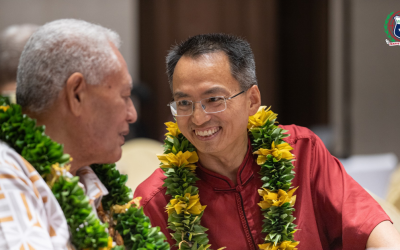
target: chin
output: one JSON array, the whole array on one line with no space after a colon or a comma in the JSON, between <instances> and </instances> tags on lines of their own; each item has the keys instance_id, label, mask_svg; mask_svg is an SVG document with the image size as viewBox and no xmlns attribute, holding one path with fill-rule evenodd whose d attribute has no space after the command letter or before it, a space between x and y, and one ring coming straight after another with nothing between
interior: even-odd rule
<instances>
[{"instance_id":1,"label":"chin","mask_svg":"<svg viewBox=\"0 0 400 250\"><path fill-rule=\"evenodd\" d=\"M120 147L119 149L111 153L110 152L102 154L99 158L100 159L102 159L103 160L99 163L101 164L109 164L116 163L120 159L122 155L122 151Z\"/></svg>"},{"instance_id":2,"label":"chin","mask_svg":"<svg viewBox=\"0 0 400 250\"><path fill-rule=\"evenodd\" d=\"M122 156L122 151L120 147L119 150L112 155L111 163L114 163L120 160Z\"/></svg>"},{"instance_id":3,"label":"chin","mask_svg":"<svg viewBox=\"0 0 400 250\"><path fill-rule=\"evenodd\" d=\"M196 148L198 152L205 153L214 153L219 151L220 145L214 145L214 143L210 142L197 142L196 144L192 143Z\"/></svg>"}]
</instances>

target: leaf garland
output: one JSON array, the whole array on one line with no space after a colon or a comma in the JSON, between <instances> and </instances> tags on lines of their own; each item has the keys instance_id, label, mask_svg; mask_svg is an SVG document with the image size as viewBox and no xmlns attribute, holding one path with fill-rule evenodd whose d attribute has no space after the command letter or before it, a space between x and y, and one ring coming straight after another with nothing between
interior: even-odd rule
<instances>
[{"instance_id":1,"label":"leaf garland","mask_svg":"<svg viewBox=\"0 0 400 250\"><path fill-rule=\"evenodd\" d=\"M169 250L170 248L169 244L165 242L166 238L159 227L152 227L149 218L144 213L143 208L139 208L130 204L132 197L132 190L124 184L128 181L128 176L121 174L116 168L116 164L91 164L92 169L109 192L110 193L102 198L102 208L106 211L114 211L107 213L113 217L110 222L115 229L121 236L126 249L135 249L142 250L146 249L163 250ZM118 207L122 207L121 211L116 211ZM111 220L110 216L108 216L108 220ZM123 206L114 206L116 205L125 205Z\"/></svg>"},{"instance_id":2,"label":"leaf garland","mask_svg":"<svg viewBox=\"0 0 400 250\"><path fill-rule=\"evenodd\" d=\"M176 242L176 246L184 250L204 250L210 247L208 238L206 232L208 229L200 225L200 222L204 212L205 206L201 206L197 188L194 183L198 180L194 172L196 167L193 163L197 162L198 159L195 147L181 134L176 124L172 122L166 123L168 131L164 146L164 154L157 157L161 160L161 167L164 171L167 177L163 186L167 188L166 194L173 197L167 205L168 217L168 228L175 232L171 235Z\"/></svg>"},{"instance_id":3,"label":"leaf garland","mask_svg":"<svg viewBox=\"0 0 400 250\"><path fill-rule=\"evenodd\" d=\"M283 139L289 136L284 130L275 125L277 115L263 105L254 116L249 117L248 130L254 155L258 153L257 164L261 166L260 175L264 186L258 191L262 199L258 204L261 208L264 219L262 232L266 234L265 242L259 245L259 249L272 250L296 250L299 243L294 240L295 227L293 213L296 196L292 194L298 189L291 186L294 176L293 165L294 157L290 152L293 148L287 143ZM205 206L201 206L198 194L198 188L194 185L198 179L194 172L198 159L195 147L183 136L178 127L177 123L166 122L168 132L164 143L164 155L158 155L161 167L167 176L163 186L167 187L166 194L173 197L167 205L168 219L168 228L175 232L171 235L180 249L208 249L210 245L206 234L207 228L201 226L200 222L204 212ZM193 206L197 206L197 210L193 211Z\"/></svg>"},{"instance_id":4,"label":"leaf garland","mask_svg":"<svg viewBox=\"0 0 400 250\"><path fill-rule=\"evenodd\" d=\"M114 220L118 221L115 228L117 231L121 232L123 237L124 243L126 249L131 249L144 250L148 249L159 250L169 250L170 248L169 244L165 240L166 238L162 232L161 232L159 227L152 227L149 218L143 213L143 208L131 207L124 213L114 214Z\"/></svg>"},{"instance_id":5,"label":"leaf garland","mask_svg":"<svg viewBox=\"0 0 400 250\"><path fill-rule=\"evenodd\" d=\"M249 119L248 127L250 139L254 155L258 153L257 164L261 166L260 174L263 185L259 191L262 201L258 204L261 208L264 218L264 222L262 232L267 234L264 244L260 244L258 248L268 250L283 249L292 250L300 243L294 240L295 227L293 213L296 196L292 194L298 189L291 186L295 174L293 165L294 157L290 152L293 148L287 143L282 140L290 135L284 133L289 132L275 125L276 121L277 115L264 106L261 106L257 113Z\"/></svg>"},{"instance_id":6,"label":"leaf garland","mask_svg":"<svg viewBox=\"0 0 400 250\"><path fill-rule=\"evenodd\" d=\"M88 198L84 193L83 189L78 185L79 177L68 178L65 173L69 168L70 155L63 153L63 146L51 140L44 132L44 126L36 126L36 121L23 114L20 106L9 102L9 99L0 95L0 140L5 142L30 163L47 182L59 204L64 214L72 236L71 241L76 249L97 249L104 250L111 249L115 250L132 249L156 249L165 250L169 249L168 243L164 242L165 236L156 228L152 228L148 218L144 214L142 208L138 209L135 205L125 204L129 208L119 213L114 214L117 228L123 232L123 238L128 242L127 246L113 246L113 242L107 231L108 223L102 223L93 212ZM129 202L132 192L126 185L127 175L120 175L115 168L115 164L105 164L103 165L95 165L93 169L99 175L100 179L110 192L110 196L103 198L103 204L108 208Z\"/></svg>"},{"instance_id":7,"label":"leaf garland","mask_svg":"<svg viewBox=\"0 0 400 250\"><path fill-rule=\"evenodd\" d=\"M109 192L109 194L103 197L102 200L103 209L107 211L114 205L122 205L127 203L132 200L132 190L125 185L128 179L128 175L122 175L116 168L115 164L93 164L90 166L99 179L104 185Z\"/></svg>"}]
</instances>

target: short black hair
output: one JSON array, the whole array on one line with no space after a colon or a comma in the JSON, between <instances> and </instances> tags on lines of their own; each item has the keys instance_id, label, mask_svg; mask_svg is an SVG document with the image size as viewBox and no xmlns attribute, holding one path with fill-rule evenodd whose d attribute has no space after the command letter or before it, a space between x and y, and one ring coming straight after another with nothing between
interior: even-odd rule
<instances>
[{"instance_id":1,"label":"short black hair","mask_svg":"<svg viewBox=\"0 0 400 250\"><path fill-rule=\"evenodd\" d=\"M174 70L179 60L183 55L195 58L200 55L210 53L222 51L228 56L232 75L239 83L242 90L246 90L253 85L257 85L257 80L255 70L255 65L254 56L249 43L245 40L236 36L219 33L215 33L211 34L202 34L191 37L179 44L173 46L166 57L167 74L171 90L172 90L172 83Z\"/></svg>"}]
</instances>

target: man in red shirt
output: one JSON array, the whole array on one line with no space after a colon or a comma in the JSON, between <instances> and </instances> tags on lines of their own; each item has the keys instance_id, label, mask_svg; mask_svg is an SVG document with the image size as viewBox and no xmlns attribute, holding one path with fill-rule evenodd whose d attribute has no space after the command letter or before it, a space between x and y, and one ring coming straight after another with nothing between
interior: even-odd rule
<instances>
[{"instance_id":1,"label":"man in red shirt","mask_svg":"<svg viewBox=\"0 0 400 250\"><path fill-rule=\"evenodd\" d=\"M207 233L213 250L224 246L228 249L258 249L258 244L263 244L265 235L262 231L263 218L259 205L260 197L257 191L262 185L259 173L260 169L252 152L247 130L248 117L254 115L261 105L261 98L256 79L254 58L249 43L236 37L222 34L197 35L171 49L167 57L167 71L174 101L192 106L192 113L185 116L177 116L176 120L182 134L196 147L199 158L195 174L201 179L196 183L202 204L207 206L200 224L209 229ZM297 187L294 217L299 230L295 234L295 240L300 242L297 249L343 249L360 250L369 247L400 247L400 236L390 222L390 219L369 194L346 173L341 163L328 152L319 138L306 128L291 125L282 127L291 135L284 140L294 148L292 152L296 157L294 164L296 174L292 186ZM165 208L171 197L165 194L166 190L163 186L165 177L162 169L158 169L136 189L135 195L143 198L141 203L153 226L160 226L171 245L176 244L167 228L168 215ZM211 101L216 97L224 97L226 109L216 113L207 112L205 101Z\"/></svg>"}]
</instances>

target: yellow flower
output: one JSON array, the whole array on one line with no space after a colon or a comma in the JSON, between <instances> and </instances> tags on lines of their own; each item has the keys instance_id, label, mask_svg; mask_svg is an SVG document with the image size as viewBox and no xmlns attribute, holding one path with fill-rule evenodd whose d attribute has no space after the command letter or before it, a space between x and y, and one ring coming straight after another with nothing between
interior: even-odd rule
<instances>
[{"instance_id":1,"label":"yellow flower","mask_svg":"<svg viewBox=\"0 0 400 250\"><path fill-rule=\"evenodd\" d=\"M270 106L268 109L266 106L260 106L260 107L256 114L254 115L249 117L248 124L247 128L250 130L256 127L260 127L264 125L267 121L267 120L271 121L277 118L277 114L270 110Z\"/></svg>"},{"instance_id":2,"label":"yellow flower","mask_svg":"<svg viewBox=\"0 0 400 250\"><path fill-rule=\"evenodd\" d=\"M265 189L259 189L258 191L263 200L259 203L258 204L262 209L266 209L272 207L270 206L275 206L277 207L281 206L286 203L289 202L291 206L294 206L296 199L296 195L293 196L293 194L297 189L299 187L290 190L290 191L286 192L283 190L279 189L277 193L264 188Z\"/></svg>"},{"instance_id":3,"label":"yellow flower","mask_svg":"<svg viewBox=\"0 0 400 250\"><path fill-rule=\"evenodd\" d=\"M175 210L177 214L181 214L183 211L186 215L187 214L199 215L206 207L207 206L202 206L200 202L199 195L195 195L191 196L190 193L186 193L185 196L173 199L171 199L170 204L167 205L167 209L168 215L171 215Z\"/></svg>"},{"instance_id":4,"label":"yellow flower","mask_svg":"<svg viewBox=\"0 0 400 250\"><path fill-rule=\"evenodd\" d=\"M169 132L165 134L167 136L172 135L176 137L181 133L178 127L177 123L171 122L166 122L165 124L167 127L167 129Z\"/></svg>"},{"instance_id":5,"label":"yellow flower","mask_svg":"<svg viewBox=\"0 0 400 250\"><path fill-rule=\"evenodd\" d=\"M274 243L259 244L259 249L264 250L297 250L296 246L300 243L299 242L285 241L284 241L277 245L274 245Z\"/></svg>"},{"instance_id":6,"label":"yellow flower","mask_svg":"<svg viewBox=\"0 0 400 250\"><path fill-rule=\"evenodd\" d=\"M275 147L275 142L272 142L272 144L271 149L265 149L261 148L255 152L253 153L259 155L257 159L257 164L260 165L264 164L267 159L268 155L272 154L275 159L280 160L283 158L288 160L293 159L294 155L290 152L293 148L287 143L282 143L276 146Z\"/></svg>"},{"instance_id":7,"label":"yellow flower","mask_svg":"<svg viewBox=\"0 0 400 250\"><path fill-rule=\"evenodd\" d=\"M131 207L131 203L130 202L123 205L115 205L111 207L111 211L113 211L113 213L120 214L120 213L124 213Z\"/></svg>"},{"instance_id":8,"label":"yellow flower","mask_svg":"<svg viewBox=\"0 0 400 250\"><path fill-rule=\"evenodd\" d=\"M56 163L51 166L51 170L50 174L46 176L47 183L51 188L57 180L62 176L66 175L67 171L68 173L70 169L70 165L68 164L64 166L59 164L60 163Z\"/></svg>"},{"instance_id":9,"label":"yellow flower","mask_svg":"<svg viewBox=\"0 0 400 250\"><path fill-rule=\"evenodd\" d=\"M197 154L194 150L194 152L185 151L185 154L180 151L176 154L171 153L167 154L157 155L158 158L162 163L161 167L164 168L179 167L183 167L181 166L188 168L192 171L196 170L196 165L192 163L196 163L199 159Z\"/></svg>"},{"instance_id":10,"label":"yellow flower","mask_svg":"<svg viewBox=\"0 0 400 250\"><path fill-rule=\"evenodd\" d=\"M112 237L109 236L108 241L108 243L107 247L99 248L99 250L111 250L113 247L113 241Z\"/></svg>"},{"instance_id":11,"label":"yellow flower","mask_svg":"<svg viewBox=\"0 0 400 250\"><path fill-rule=\"evenodd\" d=\"M135 207L140 207L140 202L142 198L143 197L137 197L135 198L128 203L132 203L131 204L133 203L137 206Z\"/></svg>"},{"instance_id":12,"label":"yellow flower","mask_svg":"<svg viewBox=\"0 0 400 250\"><path fill-rule=\"evenodd\" d=\"M121 214L119 213L124 213L133 205L137 206L135 207L140 207L140 199L141 201L142 197L136 197L124 205L115 205L111 207L111 211L114 213Z\"/></svg>"},{"instance_id":13,"label":"yellow flower","mask_svg":"<svg viewBox=\"0 0 400 250\"><path fill-rule=\"evenodd\" d=\"M9 108L8 104L7 106L0 106L0 110L3 110L5 113Z\"/></svg>"}]
</instances>

